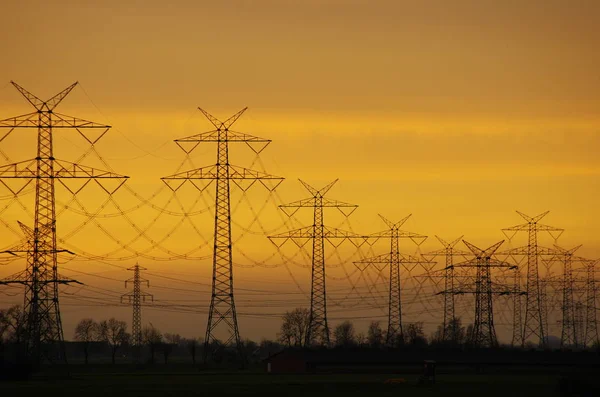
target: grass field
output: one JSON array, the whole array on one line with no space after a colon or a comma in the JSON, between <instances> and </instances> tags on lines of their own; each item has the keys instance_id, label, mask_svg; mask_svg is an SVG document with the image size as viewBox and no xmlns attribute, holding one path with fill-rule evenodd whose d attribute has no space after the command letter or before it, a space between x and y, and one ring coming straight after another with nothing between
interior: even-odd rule
<instances>
[{"instance_id":1,"label":"grass field","mask_svg":"<svg viewBox=\"0 0 600 397\"><path fill-rule=\"evenodd\" d=\"M148 396L205 396L210 394L231 396L235 395L288 396L476 396L482 397L549 396L558 396L558 375L528 374L439 374L435 385L421 386L417 384L418 376L414 374L314 374L278 375L255 371L223 372L202 372L168 371L158 368L132 372L120 371L118 367L110 368L79 368L73 368L70 376L51 380L49 376L37 376L27 382L0 382L0 396L27 396L42 392L47 395L65 397L74 396L81 397ZM385 380L403 378L406 383L386 384Z\"/></svg>"}]
</instances>

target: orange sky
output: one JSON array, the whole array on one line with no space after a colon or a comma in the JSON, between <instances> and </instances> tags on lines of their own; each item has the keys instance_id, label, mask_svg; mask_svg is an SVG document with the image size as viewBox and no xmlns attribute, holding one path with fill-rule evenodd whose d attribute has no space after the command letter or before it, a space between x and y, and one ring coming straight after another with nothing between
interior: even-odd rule
<instances>
[{"instance_id":1,"label":"orange sky","mask_svg":"<svg viewBox=\"0 0 600 397\"><path fill-rule=\"evenodd\" d=\"M278 191L283 203L305 197L297 177L319 187L340 177L331 197L361 205L351 220L354 230L369 234L382 228L377 212L396 220L412 212L406 229L450 239L462 234L483 248L503 238L500 228L521 223L515 209L533 215L550 209L546 223L568 229L560 241L567 247L583 243L581 255L600 257L598 194L600 131L600 36L597 32L600 5L593 1L530 1L526 2L464 1L422 1L301 1L212 1L208 2L109 1L91 5L80 2L5 1L0 6L0 77L0 119L31 111L8 82L12 79L42 98L49 97L75 80L81 83L58 111L111 124L115 126L96 148L115 170L130 176L129 187L146 198L162 185L159 178L173 173L185 156L171 140L210 129L196 107L201 106L223 119L245 106L251 107L236 126L238 130L274 139L262 156L267 171L288 178ZM274 314L307 301L284 266L273 268L236 268L236 287L272 291L293 289L297 293L271 310ZM65 267L94 274L63 273L107 290L113 301L128 272L110 265L74 260ZM161 274L209 284L210 261L179 260L169 263L139 259L146 267ZM204 335L206 317L202 314L191 322L188 314L148 311L144 318L166 331ZM71 243L96 255L118 248L92 224L73 237ZM89 312L98 318L112 313L129 321L129 309L69 306L63 305L66 336L70 337L74 323ZM0 147L14 161L34 157L33 131L14 132ZM74 161L86 150L85 142L73 132L56 133L56 157ZM255 338L274 336L279 319L240 317L241 335ZM191 251L199 240L192 226L187 223L162 245L178 253ZM247 236L239 245L258 262L274 254L264 236ZM193 299L196 305L208 304L207 286L199 293L153 288L156 299ZM124 241L136 234L127 221L107 217L98 221ZM154 239L162 238L179 218L161 217L147 232ZM84 220L68 210L59 219L59 235L66 235ZM195 166L214 164L214 146L198 148L192 155ZM145 205L129 214L132 222L146 226L158 213ZM289 269L306 293L309 283L309 270L292 264ZM281 220L271 202L260 220L274 229ZM15 205L1 215L10 225L29 216ZM148 276L153 285L187 289L199 286ZM339 302L351 288L349 280L330 280ZM80 196L90 211L103 202L93 189ZM138 206L139 202L124 190L114 196L123 208ZM195 218L205 238L211 239L210 213ZM232 163L248 166L252 159L243 148L232 152ZM439 312L420 319L407 304L407 321L438 322ZM238 311L261 312L242 291ZM17 236L0 224L3 247L18 242ZM0 277L16 272L24 265L18 261L0 269ZM251 194L253 206L260 208L267 196L258 191ZM190 206L195 197L190 189L177 195ZM161 192L154 202L158 207L167 202L169 192ZM247 224L251 218L245 206L237 215ZM342 267L332 267L331 277L344 278ZM20 300L18 296L0 296L2 304ZM369 316L344 309L337 316ZM21 199L31 210L34 197L30 194ZM91 156L84 164L106 168ZM134 242L136 250L147 249L148 241ZM440 248L430 238L422 250ZM234 261L249 263L241 254L234 252ZM136 261L110 262L125 267ZM360 281L363 294L371 281ZM193 255L210 256L208 248ZM356 322L363 329L368 318ZM329 218L337 226L343 219ZM168 208L178 210L175 201Z\"/></svg>"}]
</instances>

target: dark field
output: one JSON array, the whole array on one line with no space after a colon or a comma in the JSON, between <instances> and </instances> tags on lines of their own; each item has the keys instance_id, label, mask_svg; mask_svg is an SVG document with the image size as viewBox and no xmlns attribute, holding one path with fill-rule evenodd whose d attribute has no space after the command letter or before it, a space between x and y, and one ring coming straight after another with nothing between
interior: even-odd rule
<instances>
[{"instance_id":1,"label":"dark field","mask_svg":"<svg viewBox=\"0 0 600 397\"><path fill-rule=\"evenodd\" d=\"M387 373L308 374L288 375L268 374L258 370L227 372L194 371L190 369L161 367L133 370L119 366L72 366L70 376L50 381L49 375L38 375L28 381L0 382L0 396L29 396L42 391L45 395L88 397L99 396L107 397L118 396L205 396L212 393L216 395L319 396L472 396L490 397L585 395L599 395L595 394L560 394L558 381L565 376L554 371L521 371L514 369L509 373L494 373L480 374L470 373L438 374L435 385L418 385L418 374ZM582 389L588 389L594 373L580 374L570 370L569 378L579 378L576 383L589 383ZM404 379L406 383L386 384L386 379Z\"/></svg>"}]
</instances>

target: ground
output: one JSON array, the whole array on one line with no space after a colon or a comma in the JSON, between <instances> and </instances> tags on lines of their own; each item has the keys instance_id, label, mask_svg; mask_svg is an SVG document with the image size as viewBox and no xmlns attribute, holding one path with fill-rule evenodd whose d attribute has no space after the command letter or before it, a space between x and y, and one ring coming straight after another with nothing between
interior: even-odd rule
<instances>
[{"instance_id":1,"label":"ground","mask_svg":"<svg viewBox=\"0 0 600 397\"><path fill-rule=\"evenodd\" d=\"M551 396L560 396L558 389L559 375L538 373L505 374L438 374L435 385L418 385L418 374L373 373L369 374L312 374L282 375L268 374L258 370L251 370L232 372L213 372L184 369L173 370L166 367L147 368L133 372L119 367L91 367L77 366L71 370L69 377L38 376L26 382L0 382L0 396L27 396L42 393L46 395L89 397L99 396L106 397L128 396L133 397L214 395L225 396L241 395L282 396L346 396L478 396L482 397ZM396 383L385 382L390 379L404 379Z\"/></svg>"}]
</instances>

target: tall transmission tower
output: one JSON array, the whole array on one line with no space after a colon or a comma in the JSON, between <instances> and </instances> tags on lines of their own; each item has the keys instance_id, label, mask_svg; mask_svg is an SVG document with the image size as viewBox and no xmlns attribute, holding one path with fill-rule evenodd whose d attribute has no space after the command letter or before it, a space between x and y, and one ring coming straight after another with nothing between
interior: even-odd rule
<instances>
[{"instance_id":1,"label":"tall transmission tower","mask_svg":"<svg viewBox=\"0 0 600 397\"><path fill-rule=\"evenodd\" d=\"M0 142L17 128L28 128L37 129L37 156L33 159L0 167L0 181L16 196L23 188L14 192L3 180L8 179L26 179L25 186L35 179L35 212L33 229L20 224L28 242L8 251L10 253L23 252L27 253L27 264L25 270L1 281L0 284L21 284L25 286L24 301L24 310L26 314L26 352L33 365L37 367L45 358L51 361L66 361L64 350L64 340L59 305L59 285L74 282L58 274L57 253L66 251L57 247L55 199L55 181L59 181L74 196L92 179L109 194L113 194L125 181L128 177L61 160L55 159L53 147L53 129L74 129L93 146L111 127L97 123L62 114L55 111L58 105L68 96L78 83L76 82L46 101L40 99L14 82L10 82L35 109L34 112L6 119L0 121L0 128L7 129ZM63 180L72 178L85 179L85 184L76 189L71 189ZM115 188L109 189L101 183L102 179L116 179L121 181ZM91 130L100 130L98 136L94 138L91 134ZM58 346L57 352L52 346Z\"/></svg>"},{"instance_id":2,"label":"tall transmission tower","mask_svg":"<svg viewBox=\"0 0 600 397\"><path fill-rule=\"evenodd\" d=\"M456 294L462 294L469 293L475 295L475 317L472 335L470 335L470 343L476 347L494 347L498 345L493 318L493 294L506 295L512 293L511 289L494 290L493 285L491 271L492 268L513 268L515 267L491 257L505 241L503 240L483 250L464 240L462 241L472 252L475 256L474 259L453 266L456 267L476 267L475 290L460 288L452 292Z\"/></svg>"},{"instance_id":3,"label":"tall transmission tower","mask_svg":"<svg viewBox=\"0 0 600 397\"><path fill-rule=\"evenodd\" d=\"M134 348L134 359L139 361L141 352L142 340L142 302L145 302L147 297L153 300L153 295L143 292L141 287L144 283L149 289L149 281L145 279L141 278L140 271L147 269L136 264L135 266L127 269L134 272L133 278L131 278L125 281L125 288L127 288L128 283L133 283L133 291L123 294L121 298L121 303L126 298L132 305L132 344Z\"/></svg>"},{"instance_id":4,"label":"tall transmission tower","mask_svg":"<svg viewBox=\"0 0 600 397\"><path fill-rule=\"evenodd\" d=\"M521 290L522 281L521 280L521 269L518 267L514 269L513 288L513 326L512 335L511 346L521 346L523 342L523 327L522 304L522 296L527 293Z\"/></svg>"},{"instance_id":5,"label":"tall transmission tower","mask_svg":"<svg viewBox=\"0 0 600 397\"><path fill-rule=\"evenodd\" d=\"M564 250L557 247L561 252L559 256L563 265L563 276L561 281L562 299L562 318L561 347L572 346L577 347L582 341L577 339L577 335L574 291L575 287L574 284L572 264L573 262L573 254L581 246L577 246L569 250Z\"/></svg>"},{"instance_id":6,"label":"tall transmission tower","mask_svg":"<svg viewBox=\"0 0 600 397\"><path fill-rule=\"evenodd\" d=\"M576 301L574 307L574 328L575 338L576 344L575 342L575 347L583 347L583 343L580 342L581 346L576 342L583 341L585 336L585 319L584 306L582 302Z\"/></svg>"},{"instance_id":7,"label":"tall transmission tower","mask_svg":"<svg viewBox=\"0 0 600 397\"><path fill-rule=\"evenodd\" d=\"M557 228L537 223L549 213L548 211L533 217L527 215L517 211L517 212L527 223L503 229L504 234L510 239L518 232L523 231L528 233L528 243L526 247L520 247L524 249L527 260L526 303L525 317L521 343L523 347L527 340L534 336L538 338L538 342L540 346L546 346L547 342L547 323L545 315L545 302L543 298L545 294L541 286L538 265L538 257L544 254L538 245L538 232L542 231L546 231L556 240L562 233L564 229Z\"/></svg>"},{"instance_id":8,"label":"tall transmission tower","mask_svg":"<svg viewBox=\"0 0 600 397\"><path fill-rule=\"evenodd\" d=\"M246 168L229 164L229 143L246 143L258 155L272 141L266 139L234 131L230 129L247 109L243 109L224 121L219 120L201 108L198 108L214 127L214 130L174 140L178 146L189 155L200 143L217 143L216 164L167 176L162 179L168 187L175 191L181 187L186 181L190 181L201 192L216 180L215 215L213 259L212 293L205 339L204 359L206 363L211 343L219 341L217 328L222 324L225 329L225 347L233 341L240 356L244 360L242 346L240 338L234 296L232 257L230 190L230 182L245 190L259 181L268 190L273 191L281 182L283 178ZM203 185L199 185L195 180L208 181Z\"/></svg>"},{"instance_id":9,"label":"tall transmission tower","mask_svg":"<svg viewBox=\"0 0 600 397\"><path fill-rule=\"evenodd\" d=\"M430 252L423 256L430 257L445 256L444 279L444 290L440 293L444 295L442 334L442 341L448 341L457 334L456 326L455 303L455 294L451 292L454 291L454 275L455 277L454 260L454 256L460 256L464 258L470 254L465 251L457 249L456 246L460 240L465 236L461 236L451 242L447 242L436 234L436 237L443 247L442 249ZM445 292L450 291L450 293Z\"/></svg>"},{"instance_id":10,"label":"tall transmission tower","mask_svg":"<svg viewBox=\"0 0 600 397\"><path fill-rule=\"evenodd\" d=\"M585 268L586 272L586 292L585 297L586 301L585 328L583 346L588 347L596 345L600 345L597 323L596 289L595 272L595 265L599 262L590 260L586 264Z\"/></svg>"},{"instance_id":11,"label":"tall transmission tower","mask_svg":"<svg viewBox=\"0 0 600 397\"><path fill-rule=\"evenodd\" d=\"M388 326L386 336L386 344L393 346L398 339L402 340L404 336L402 326L401 282L400 272L401 264L417 264L429 262L427 260L405 255L401 255L399 245L400 238L410 238L418 247L424 242L427 236L401 230L402 225L410 218L411 214L396 223L390 221L381 215L379 216L389 229L370 235L370 237L378 239L387 237L390 241L390 249L389 253L384 254L354 262L354 264L363 270L370 266L374 266L381 271L385 266L389 267L389 285L388 308Z\"/></svg>"},{"instance_id":12,"label":"tall transmission tower","mask_svg":"<svg viewBox=\"0 0 600 397\"><path fill-rule=\"evenodd\" d=\"M310 194L309 198L304 199L280 206L280 208L290 216L300 208L314 208L313 225L301 228L288 232L270 236L269 239L279 248L288 240L302 241L298 246L303 246L308 240L312 240L311 292L311 301L309 321L304 345L309 346L313 344L330 345L330 332L327 319L327 315L325 251L324 242L334 239L347 239L361 237L353 233L330 227L324 225L324 208L337 208L347 217L359 206L324 197L337 181L337 179L319 190L300 180L302 184ZM282 239L280 244L275 244L274 239ZM343 212L344 208L348 208L348 212ZM292 208L291 212L285 211Z\"/></svg>"}]
</instances>

